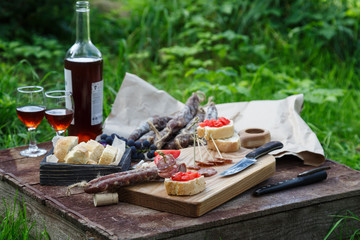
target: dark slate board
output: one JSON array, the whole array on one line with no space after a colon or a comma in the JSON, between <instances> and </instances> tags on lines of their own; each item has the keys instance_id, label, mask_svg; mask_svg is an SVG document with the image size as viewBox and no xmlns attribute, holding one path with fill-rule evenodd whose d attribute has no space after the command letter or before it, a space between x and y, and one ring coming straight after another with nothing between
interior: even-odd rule
<instances>
[{"instance_id":1,"label":"dark slate board","mask_svg":"<svg viewBox=\"0 0 360 240\"><path fill-rule=\"evenodd\" d=\"M127 148L118 166L110 165L100 165L78 164L54 163L46 162L46 156L40 163L40 185L65 186L69 185L83 181L89 181L97 177L123 171L127 171L130 167L131 163L131 153L130 148ZM53 153L52 149L48 154L49 155Z\"/></svg>"}]
</instances>

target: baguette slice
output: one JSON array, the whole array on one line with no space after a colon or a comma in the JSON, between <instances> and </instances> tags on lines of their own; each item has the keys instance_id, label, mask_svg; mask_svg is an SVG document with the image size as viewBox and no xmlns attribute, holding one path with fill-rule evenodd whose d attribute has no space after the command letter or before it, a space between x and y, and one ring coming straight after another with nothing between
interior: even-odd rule
<instances>
[{"instance_id":1,"label":"baguette slice","mask_svg":"<svg viewBox=\"0 0 360 240\"><path fill-rule=\"evenodd\" d=\"M207 127L209 126L203 127L198 127L197 129L197 133L200 138L204 138L203 137L207 140L211 139L210 135L212 135L212 138L215 139L224 139L232 137L234 133L234 125L232 120L229 121L231 122L227 125L220 127Z\"/></svg>"},{"instance_id":2,"label":"baguette slice","mask_svg":"<svg viewBox=\"0 0 360 240\"><path fill-rule=\"evenodd\" d=\"M208 149L210 149L216 151L216 146L217 146L220 152L234 152L240 149L241 143L240 136L236 133L234 133L232 137L225 139L217 139L213 141L211 139L207 141L207 145Z\"/></svg>"},{"instance_id":3,"label":"baguette slice","mask_svg":"<svg viewBox=\"0 0 360 240\"><path fill-rule=\"evenodd\" d=\"M104 146L98 142L93 140L89 140L84 146L89 152L89 158L95 162L97 164L103 151L104 151Z\"/></svg>"},{"instance_id":4,"label":"baguette slice","mask_svg":"<svg viewBox=\"0 0 360 240\"><path fill-rule=\"evenodd\" d=\"M86 164L86 163L89 159L89 151L84 147L85 143L83 142L81 142L81 143L72 148L72 150L66 155L65 159L65 163L76 164Z\"/></svg>"},{"instance_id":5,"label":"baguette slice","mask_svg":"<svg viewBox=\"0 0 360 240\"><path fill-rule=\"evenodd\" d=\"M164 182L165 187L168 195L176 195L180 196L185 195L194 195L201 192L205 189L205 181L204 176L202 176L189 181L174 181L169 178L166 178Z\"/></svg>"},{"instance_id":6,"label":"baguette slice","mask_svg":"<svg viewBox=\"0 0 360 240\"><path fill-rule=\"evenodd\" d=\"M78 144L78 137L74 136L67 136L59 139L57 141L54 148L54 154L58 160L58 163L64 163L66 155L68 154L70 150Z\"/></svg>"},{"instance_id":7,"label":"baguette slice","mask_svg":"<svg viewBox=\"0 0 360 240\"><path fill-rule=\"evenodd\" d=\"M110 145L107 145L101 155L98 163L100 164L98 165L109 165L114 159L117 153L117 148Z\"/></svg>"}]
</instances>

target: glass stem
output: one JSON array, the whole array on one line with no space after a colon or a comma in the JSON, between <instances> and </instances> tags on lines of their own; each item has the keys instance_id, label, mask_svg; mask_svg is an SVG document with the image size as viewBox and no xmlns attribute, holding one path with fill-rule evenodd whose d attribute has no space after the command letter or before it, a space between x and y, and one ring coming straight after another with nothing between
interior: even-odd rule
<instances>
[{"instance_id":1,"label":"glass stem","mask_svg":"<svg viewBox=\"0 0 360 240\"><path fill-rule=\"evenodd\" d=\"M59 136L64 136L64 134L65 130L58 130L57 132L56 130L56 135Z\"/></svg>"},{"instance_id":2,"label":"glass stem","mask_svg":"<svg viewBox=\"0 0 360 240\"><path fill-rule=\"evenodd\" d=\"M28 128L29 142L29 150L30 148L31 152L33 152L37 151L38 148L36 142L35 136L36 132L36 128Z\"/></svg>"}]
</instances>

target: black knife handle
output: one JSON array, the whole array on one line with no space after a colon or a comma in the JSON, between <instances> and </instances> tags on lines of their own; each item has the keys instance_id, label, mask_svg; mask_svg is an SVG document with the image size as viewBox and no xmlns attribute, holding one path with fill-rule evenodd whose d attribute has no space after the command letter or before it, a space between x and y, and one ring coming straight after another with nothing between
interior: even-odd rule
<instances>
[{"instance_id":1,"label":"black knife handle","mask_svg":"<svg viewBox=\"0 0 360 240\"><path fill-rule=\"evenodd\" d=\"M277 184L268 185L255 190L254 195L257 196L278 191L287 189L299 186L302 186L310 184L321 181L327 178L327 173L324 169L323 171L317 172L310 175L308 175L291 179L276 183Z\"/></svg>"},{"instance_id":2,"label":"black knife handle","mask_svg":"<svg viewBox=\"0 0 360 240\"><path fill-rule=\"evenodd\" d=\"M256 159L257 158L262 156L272 151L277 149L281 149L283 146L283 144L281 142L277 141L272 141L265 144L260 147L255 149L246 155L245 157L250 158Z\"/></svg>"}]
</instances>

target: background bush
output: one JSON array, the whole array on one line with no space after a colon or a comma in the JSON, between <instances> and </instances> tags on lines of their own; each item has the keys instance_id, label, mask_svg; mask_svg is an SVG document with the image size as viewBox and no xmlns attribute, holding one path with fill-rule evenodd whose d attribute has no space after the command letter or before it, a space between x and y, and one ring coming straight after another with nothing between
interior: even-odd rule
<instances>
[{"instance_id":1,"label":"background bush","mask_svg":"<svg viewBox=\"0 0 360 240\"><path fill-rule=\"evenodd\" d=\"M358 105L360 101L359 88L359 21L360 15L359 0L306 1L302 0L237 1L233 0L217 1L213 0L185 1L129 0L125 1L95 0L91 2L91 39L104 55L105 104L104 116L108 115L125 72L134 73L183 102L193 91L202 90L208 95L213 95L217 103L266 99L279 99L293 94L304 93L305 99L302 117L317 135L325 150L326 157L360 170ZM0 90L1 111L0 118L1 149L25 144L25 130L16 116L13 95L17 86L36 83L41 84L47 89L63 87L63 57L75 39L74 1L0 1ZM54 133L45 120L39 127L38 141L49 141Z\"/></svg>"}]
</instances>

